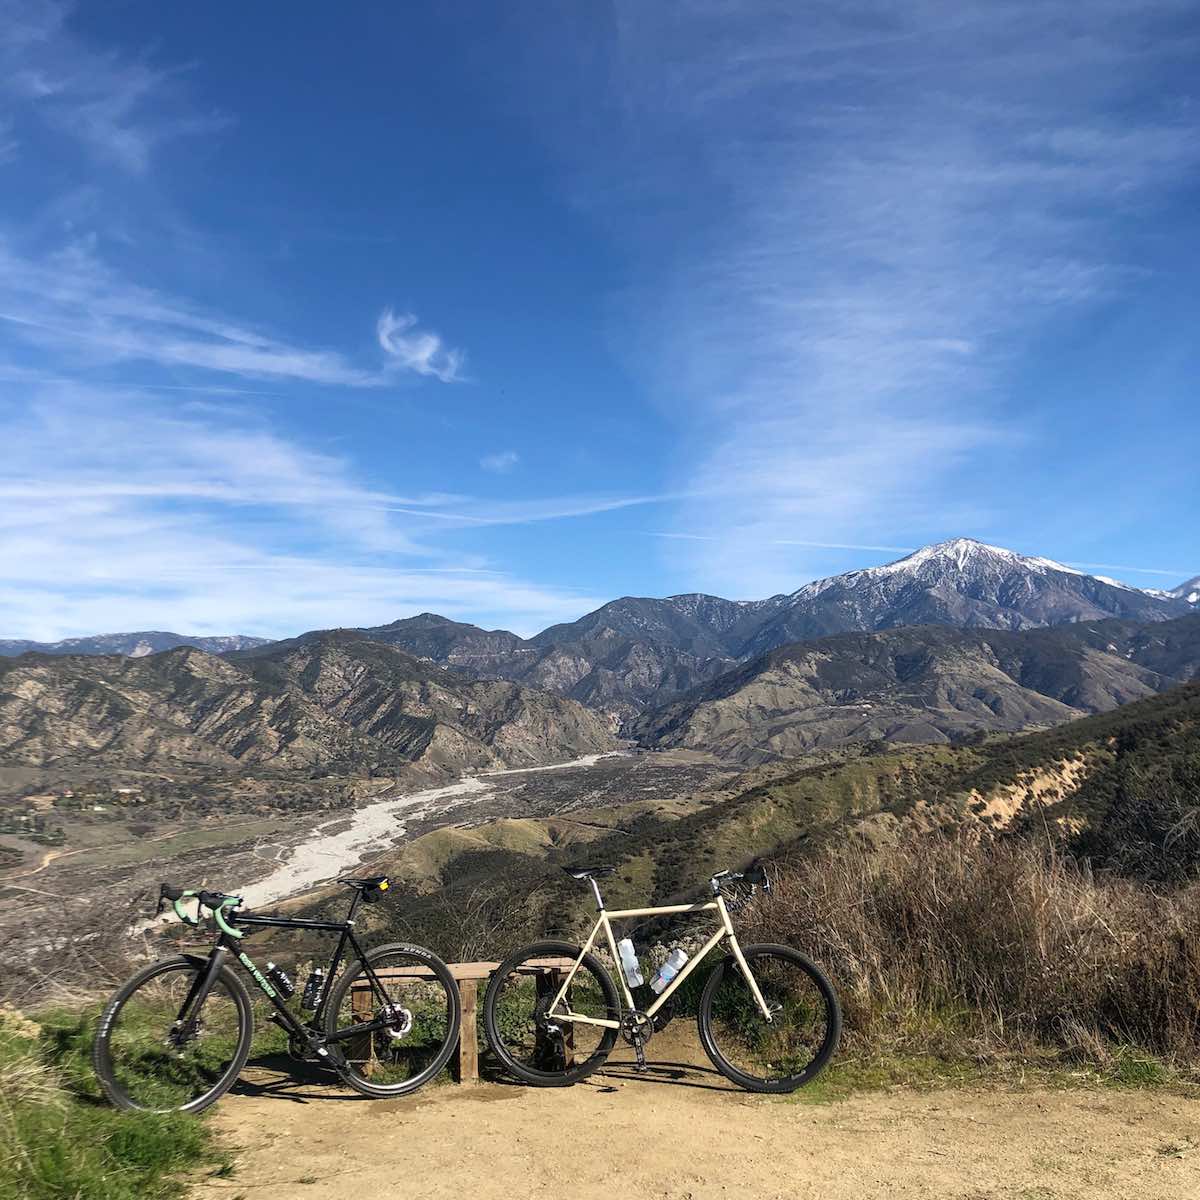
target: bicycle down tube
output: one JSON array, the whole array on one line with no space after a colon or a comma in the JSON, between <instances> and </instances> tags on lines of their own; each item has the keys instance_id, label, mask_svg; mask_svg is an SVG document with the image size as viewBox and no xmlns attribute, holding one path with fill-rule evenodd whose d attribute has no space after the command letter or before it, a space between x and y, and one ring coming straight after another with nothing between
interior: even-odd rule
<instances>
[{"instance_id":1,"label":"bicycle down tube","mask_svg":"<svg viewBox=\"0 0 1200 1200\"><path fill-rule=\"evenodd\" d=\"M619 1029L621 1022L602 1018L596 1018L559 1010L573 979L584 959L595 943L600 930L604 930L626 1006L630 1011L636 1008L630 988L622 970L611 921L630 918L689 913L716 912L720 914L720 925L697 953L691 957L644 1013L652 1018L690 974L722 940L728 938L731 951L766 1021L771 1022L772 1014L741 950L722 895L718 895L714 900L690 904L608 911L601 906L597 921L546 1013L556 1020Z\"/></svg>"}]
</instances>

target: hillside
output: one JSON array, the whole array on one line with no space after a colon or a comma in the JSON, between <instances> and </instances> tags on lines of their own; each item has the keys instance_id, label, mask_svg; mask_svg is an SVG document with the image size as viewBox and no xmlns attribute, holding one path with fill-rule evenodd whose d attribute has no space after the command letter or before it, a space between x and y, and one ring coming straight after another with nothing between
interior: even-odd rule
<instances>
[{"instance_id":1,"label":"hillside","mask_svg":"<svg viewBox=\"0 0 1200 1200\"><path fill-rule=\"evenodd\" d=\"M632 724L631 732L644 746L702 748L727 759L751 763L795 756L813 748L874 739L898 742L948 742L978 731L1007 732L1059 723L1157 693L1192 678L1200 668L1200 614L1160 623L1090 622L1029 631L965 630L928 626L825 638L776 649L663 707L645 712Z\"/></svg>"},{"instance_id":2,"label":"hillside","mask_svg":"<svg viewBox=\"0 0 1200 1200\"><path fill-rule=\"evenodd\" d=\"M856 838L873 845L887 844L908 832L969 827L1007 837L1054 835L1070 853L1089 856L1097 866L1155 882L1200 876L1200 681L1128 705L1041 732L956 745L848 748L841 753L766 764L663 805L639 803L575 810L569 828L560 817L477 823L469 829L438 831L416 839L392 859L380 860L409 886L400 927L407 933L453 946L464 935L463 905L483 906L511 940L538 935L545 927L576 928L587 919L590 898L557 869L563 862L617 863L619 870L605 885L605 898L614 908L647 900L665 902L696 893L712 871L761 856L778 857Z\"/></svg>"},{"instance_id":3,"label":"hillside","mask_svg":"<svg viewBox=\"0 0 1200 1200\"><path fill-rule=\"evenodd\" d=\"M572 701L506 682L471 682L356 634L336 633L218 657L187 647L141 658L25 656L0 663L0 755L6 763L40 767L67 762L170 765L199 763L221 768L268 766L275 770L380 773L413 763L446 771L547 762L611 748L612 738L602 718Z\"/></svg>"}]
</instances>

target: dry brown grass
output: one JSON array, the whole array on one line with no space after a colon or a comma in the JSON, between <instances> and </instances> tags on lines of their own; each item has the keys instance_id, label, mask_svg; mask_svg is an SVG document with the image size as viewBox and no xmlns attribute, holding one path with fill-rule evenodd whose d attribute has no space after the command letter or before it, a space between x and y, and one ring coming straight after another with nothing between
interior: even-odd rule
<instances>
[{"instance_id":1,"label":"dry brown grass","mask_svg":"<svg viewBox=\"0 0 1200 1200\"><path fill-rule=\"evenodd\" d=\"M850 843L782 865L773 901L758 908L745 923L745 940L784 941L801 947L829 969L843 998L849 1037L873 1048L929 1050L938 1038L953 1040L959 1053L969 1041L978 1052L1049 1044L1095 1062L1132 1045L1192 1067L1200 1062L1200 884L1166 892L1124 879L1093 877L1087 867L1033 844L923 835L879 852Z\"/></svg>"}]
</instances>

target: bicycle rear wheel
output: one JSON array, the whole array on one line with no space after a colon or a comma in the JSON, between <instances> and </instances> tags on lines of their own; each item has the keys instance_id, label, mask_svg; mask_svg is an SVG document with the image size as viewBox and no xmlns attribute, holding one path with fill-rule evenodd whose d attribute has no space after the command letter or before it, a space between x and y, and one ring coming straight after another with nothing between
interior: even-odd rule
<instances>
[{"instance_id":1,"label":"bicycle rear wheel","mask_svg":"<svg viewBox=\"0 0 1200 1200\"><path fill-rule=\"evenodd\" d=\"M341 1037L329 1044L340 1052L336 1065L344 1080L364 1095L383 1097L403 1095L420 1087L444 1069L459 1040L461 1007L459 990L448 967L431 951L412 945L391 943L365 954L376 983L361 960L353 963L338 980L325 1011L325 1031L327 1039L374 1020L389 1019L390 1026L349 1038ZM461 1035L475 1037L474 1028Z\"/></svg>"},{"instance_id":2,"label":"bicycle rear wheel","mask_svg":"<svg viewBox=\"0 0 1200 1200\"><path fill-rule=\"evenodd\" d=\"M727 957L715 966L702 992L698 1015L700 1039L713 1064L728 1078L749 1091L788 1093L811 1081L824 1068L836 1048L841 1028L841 1012L834 989L820 969L800 952L784 946L766 944L743 947L742 952L773 1017L767 1022L734 956Z\"/></svg>"},{"instance_id":3,"label":"bicycle rear wheel","mask_svg":"<svg viewBox=\"0 0 1200 1200\"><path fill-rule=\"evenodd\" d=\"M533 944L511 955L493 974L484 1002L485 1027L488 1043L507 1070L521 1080L539 1086L567 1086L584 1078L601 1066L616 1043L617 1029L593 1024L558 1020L547 1014L573 962L580 956L580 947L563 942L545 941ZM575 1015L617 1022L620 1018L620 1003L614 981L596 956L588 952L568 986L564 1007Z\"/></svg>"},{"instance_id":4,"label":"bicycle rear wheel","mask_svg":"<svg viewBox=\"0 0 1200 1200\"><path fill-rule=\"evenodd\" d=\"M201 1112L233 1085L248 1056L253 1032L252 1008L245 988L228 967L222 967L202 1005L197 1009L191 1004L208 970L208 960L179 956L152 964L131 978L114 996L102 1014L93 1046L93 1065L103 1092L116 1107L124 1110Z\"/></svg>"}]
</instances>

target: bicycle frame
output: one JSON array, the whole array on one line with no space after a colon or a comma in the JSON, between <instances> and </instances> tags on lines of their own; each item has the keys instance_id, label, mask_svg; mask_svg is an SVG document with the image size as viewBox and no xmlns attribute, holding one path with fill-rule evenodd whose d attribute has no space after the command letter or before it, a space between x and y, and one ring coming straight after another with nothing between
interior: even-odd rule
<instances>
[{"instance_id":1,"label":"bicycle frame","mask_svg":"<svg viewBox=\"0 0 1200 1200\"><path fill-rule=\"evenodd\" d=\"M692 972L722 940L727 940L731 951L766 1021L772 1021L772 1014L741 950L723 896L718 892L713 901L625 910L606 911L595 880L590 880L599 906L599 916L589 936L547 1011L547 1016L557 1021L586 1024L615 1029L621 1029L620 1021L591 1017L571 1012L569 1008L561 1009L571 982L587 954L603 930L614 963L627 1010L637 1009L622 968L611 921L629 918L691 913L714 912L719 916L719 927L644 1013L651 1018L659 1011Z\"/></svg>"},{"instance_id":2,"label":"bicycle frame","mask_svg":"<svg viewBox=\"0 0 1200 1200\"><path fill-rule=\"evenodd\" d=\"M203 1005L222 967L230 955L240 964L273 1006L280 1022L291 1035L311 1045L320 1056L327 1055L324 1045L390 1027L388 1021L383 1019L359 1023L326 1035L320 1031L331 989L348 944L363 964L374 994L387 1003L387 996L353 933L354 916L363 897L356 893L345 922L329 922L241 912L235 917L239 926L300 929L339 933L340 937L331 957L315 1011L307 1023L301 1022L286 1006L286 1000L238 943L238 936L223 931L207 958L208 968L204 976L197 976L198 986L186 997L177 1017L177 1025L182 1025Z\"/></svg>"}]
</instances>

